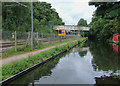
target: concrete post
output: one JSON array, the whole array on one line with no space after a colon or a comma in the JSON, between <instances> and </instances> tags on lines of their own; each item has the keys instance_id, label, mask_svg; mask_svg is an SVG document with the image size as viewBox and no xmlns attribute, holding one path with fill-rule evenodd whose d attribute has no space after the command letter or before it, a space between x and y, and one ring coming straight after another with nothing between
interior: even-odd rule
<instances>
[{"instance_id":1,"label":"concrete post","mask_svg":"<svg viewBox=\"0 0 120 86\"><path fill-rule=\"evenodd\" d=\"M33 4L32 0L31 1L31 24L32 28L31 33L31 47L33 50L34 45L33 38Z\"/></svg>"},{"instance_id":2,"label":"concrete post","mask_svg":"<svg viewBox=\"0 0 120 86\"><path fill-rule=\"evenodd\" d=\"M31 47L33 50L33 32L31 32Z\"/></svg>"},{"instance_id":3,"label":"concrete post","mask_svg":"<svg viewBox=\"0 0 120 86\"><path fill-rule=\"evenodd\" d=\"M17 35L15 30L15 52L17 52Z\"/></svg>"},{"instance_id":4,"label":"concrete post","mask_svg":"<svg viewBox=\"0 0 120 86\"><path fill-rule=\"evenodd\" d=\"M54 41L55 39L55 33L54 35Z\"/></svg>"},{"instance_id":5,"label":"concrete post","mask_svg":"<svg viewBox=\"0 0 120 86\"><path fill-rule=\"evenodd\" d=\"M38 36L38 31L37 34L37 47L39 48Z\"/></svg>"}]
</instances>

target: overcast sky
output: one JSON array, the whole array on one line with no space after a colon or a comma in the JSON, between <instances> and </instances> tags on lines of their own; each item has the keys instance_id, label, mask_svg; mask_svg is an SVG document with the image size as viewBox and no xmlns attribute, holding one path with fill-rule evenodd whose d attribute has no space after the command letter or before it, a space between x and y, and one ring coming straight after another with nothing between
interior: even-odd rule
<instances>
[{"instance_id":1,"label":"overcast sky","mask_svg":"<svg viewBox=\"0 0 120 86\"><path fill-rule=\"evenodd\" d=\"M60 14L58 15L62 18L63 22L65 22L66 25L77 25L77 24L80 19L81 18L85 18L83 19L87 20L88 23L90 23L92 16L92 15L96 8L93 6L89 6L88 4L89 0L38 0L41 1L45 1L52 4L52 7L56 9L56 11Z\"/></svg>"}]
</instances>

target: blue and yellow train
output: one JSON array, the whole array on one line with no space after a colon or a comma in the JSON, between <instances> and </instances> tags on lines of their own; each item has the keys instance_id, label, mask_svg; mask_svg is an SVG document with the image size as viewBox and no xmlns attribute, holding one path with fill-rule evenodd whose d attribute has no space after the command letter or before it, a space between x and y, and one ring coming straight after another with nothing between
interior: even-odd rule
<instances>
[{"instance_id":1,"label":"blue and yellow train","mask_svg":"<svg viewBox=\"0 0 120 86\"><path fill-rule=\"evenodd\" d=\"M66 38L66 33L68 32L64 29L58 29L58 37L61 38Z\"/></svg>"}]
</instances>

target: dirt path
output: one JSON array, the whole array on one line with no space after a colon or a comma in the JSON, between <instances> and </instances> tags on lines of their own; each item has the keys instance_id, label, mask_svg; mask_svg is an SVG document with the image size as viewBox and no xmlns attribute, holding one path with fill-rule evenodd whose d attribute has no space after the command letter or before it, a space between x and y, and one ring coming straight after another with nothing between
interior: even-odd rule
<instances>
[{"instance_id":1,"label":"dirt path","mask_svg":"<svg viewBox=\"0 0 120 86\"><path fill-rule=\"evenodd\" d=\"M53 46L43 49L35 51L30 52L28 53L15 56L9 57L5 59L0 60L0 63L2 63L2 65L0 65L0 67L3 65L8 64L12 62L17 61L21 59L26 58L30 56L32 56L38 54L43 51L49 50L56 47L56 46L60 47L59 46L65 45L69 43L71 43L77 41L76 39L75 41L64 43L57 45Z\"/></svg>"}]
</instances>

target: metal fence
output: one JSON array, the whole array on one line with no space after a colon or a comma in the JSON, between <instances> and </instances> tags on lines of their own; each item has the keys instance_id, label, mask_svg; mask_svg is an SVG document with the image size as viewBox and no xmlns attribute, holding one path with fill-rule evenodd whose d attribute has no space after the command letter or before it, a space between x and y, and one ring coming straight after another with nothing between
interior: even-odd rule
<instances>
[{"instance_id":1,"label":"metal fence","mask_svg":"<svg viewBox=\"0 0 120 86\"><path fill-rule=\"evenodd\" d=\"M20 45L24 45L26 48L26 46L31 44L31 32L26 32L12 31L2 31L2 34L0 34L2 36L2 40L0 42L0 49L1 47L3 51L7 49L12 48L14 45L15 47L15 51L17 51L17 46ZM53 34L49 33L50 34L46 33L43 33L33 32L33 37L34 39L33 40L34 44L34 48L38 48L39 46L39 44L46 44L47 43L62 40L60 41L64 40L67 40L73 38L78 37L78 35L71 34L67 34L66 37L67 38L61 39L58 37L58 34L54 34L53 32Z\"/></svg>"}]
</instances>

